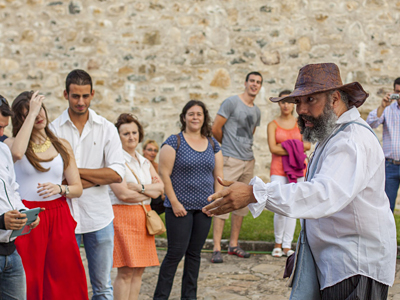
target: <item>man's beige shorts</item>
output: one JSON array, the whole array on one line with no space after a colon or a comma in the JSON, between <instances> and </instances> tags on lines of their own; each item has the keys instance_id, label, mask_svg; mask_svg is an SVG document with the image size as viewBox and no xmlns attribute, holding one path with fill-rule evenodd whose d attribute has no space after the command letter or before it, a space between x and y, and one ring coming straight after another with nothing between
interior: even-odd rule
<instances>
[{"instance_id":1,"label":"man's beige shorts","mask_svg":"<svg viewBox=\"0 0 400 300\"><path fill-rule=\"evenodd\" d=\"M228 157L224 156L223 159L224 163L223 170L224 178L225 180L236 181L242 182L248 184L253 177L254 168L255 160L247 161L240 160L232 157ZM232 212L232 214L239 216L246 216L249 210L247 206L243 208ZM229 218L229 213L223 215L213 216L225 220Z\"/></svg>"}]
</instances>

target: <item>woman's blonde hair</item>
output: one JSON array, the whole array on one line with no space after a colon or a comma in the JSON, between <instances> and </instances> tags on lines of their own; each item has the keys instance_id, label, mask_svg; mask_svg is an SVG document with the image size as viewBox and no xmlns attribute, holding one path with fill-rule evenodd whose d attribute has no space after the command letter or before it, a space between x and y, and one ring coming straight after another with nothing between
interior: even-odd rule
<instances>
[{"instance_id":1,"label":"woman's blonde hair","mask_svg":"<svg viewBox=\"0 0 400 300\"><path fill-rule=\"evenodd\" d=\"M148 144L154 144L157 148L158 151L159 149L159 147L156 141L155 140L151 140L150 139L146 140L143 144L142 149L145 150Z\"/></svg>"}]
</instances>

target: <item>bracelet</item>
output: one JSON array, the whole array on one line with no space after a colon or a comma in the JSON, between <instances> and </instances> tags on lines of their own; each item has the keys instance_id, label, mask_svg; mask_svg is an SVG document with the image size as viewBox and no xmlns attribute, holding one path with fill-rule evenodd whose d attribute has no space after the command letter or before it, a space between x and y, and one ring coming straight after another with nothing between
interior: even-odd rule
<instances>
[{"instance_id":1,"label":"bracelet","mask_svg":"<svg viewBox=\"0 0 400 300\"><path fill-rule=\"evenodd\" d=\"M59 184L57 184L60 189L60 193L58 194L63 195L61 185Z\"/></svg>"}]
</instances>

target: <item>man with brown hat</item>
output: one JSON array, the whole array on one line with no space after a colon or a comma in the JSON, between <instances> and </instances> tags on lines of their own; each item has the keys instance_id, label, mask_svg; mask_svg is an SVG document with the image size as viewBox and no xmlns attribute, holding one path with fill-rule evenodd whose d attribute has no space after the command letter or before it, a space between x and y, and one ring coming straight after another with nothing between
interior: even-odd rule
<instances>
[{"instance_id":1,"label":"man with brown hat","mask_svg":"<svg viewBox=\"0 0 400 300\"><path fill-rule=\"evenodd\" d=\"M379 142L366 122L361 118L357 108L362 105L368 96L359 83L342 84L338 67L333 63L322 64L308 65L300 69L294 91L289 95L279 98L270 98L274 103L283 100L296 102L296 109L299 116L299 125L305 141L318 142L312 159L309 163L306 182L280 185L274 182L265 184L259 177L253 178L249 185L237 182L220 182L229 187L220 192L210 196L209 201L219 198L202 210L210 216L228 212L248 205L255 218L265 209L293 218L307 219L307 227L306 236L315 262L321 297L323 299L387 299L388 288L394 281L397 249L395 224L384 189L385 179L385 158Z\"/></svg>"}]
</instances>

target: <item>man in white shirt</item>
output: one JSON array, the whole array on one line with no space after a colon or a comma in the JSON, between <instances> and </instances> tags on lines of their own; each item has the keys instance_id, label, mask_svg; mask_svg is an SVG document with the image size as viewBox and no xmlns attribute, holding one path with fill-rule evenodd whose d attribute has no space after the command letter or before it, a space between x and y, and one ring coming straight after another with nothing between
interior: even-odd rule
<instances>
[{"instance_id":1,"label":"man in white shirt","mask_svg":"<svg viewBox=\"0 0 400 300\"><path fill-rule=\"evenodd\" d=\"M114 125L88 108L95 92L92 87L92 80L89 74L82 70L74 70L66 77L66 88L64 92L64 97L69 103L69 108L62 113L57 119L52 122L52 128L58 136L69 141L73 149L84 190L81 198L68 199L72 215L77 222L76 237L79 246L82 240L85 246L90 278L93 290L93 299L113 299L113 291L110 274L113 261L113 240L114 236L113 221L114 216L107 186L108 184L121 182L124 177L125 171L122 148L118 133Z\"/></svg>"},{"instance_id":2,"label":"man in white shirt","mask_svg":"<svg viewBox=\"0 0 400 300\"><path fill-rule=\"evenodd\" d=\"M202 210L209 215L220 214L248 205L254 217L258 216L264 208L289 217L307 219L307 237L316 264L322 299L387 299L388 287L394 283L397 247L395 222L384 190L385 178L385 160L383 152L377 139L356 108L363 104L368 96L359 83L342 84L338 67L334 64L318 64L304 66L300 71L294 90L290 95L279 98L269 98L274 102L283 100L295 102L299 120L299 126L304 139L313 142L319 142L309 166L307 182L280 185L274 182L266 184L256 176L248 185L236 182L226 189L209 197L209 201L223 196Z\"/></svg>"}]
</instances>

